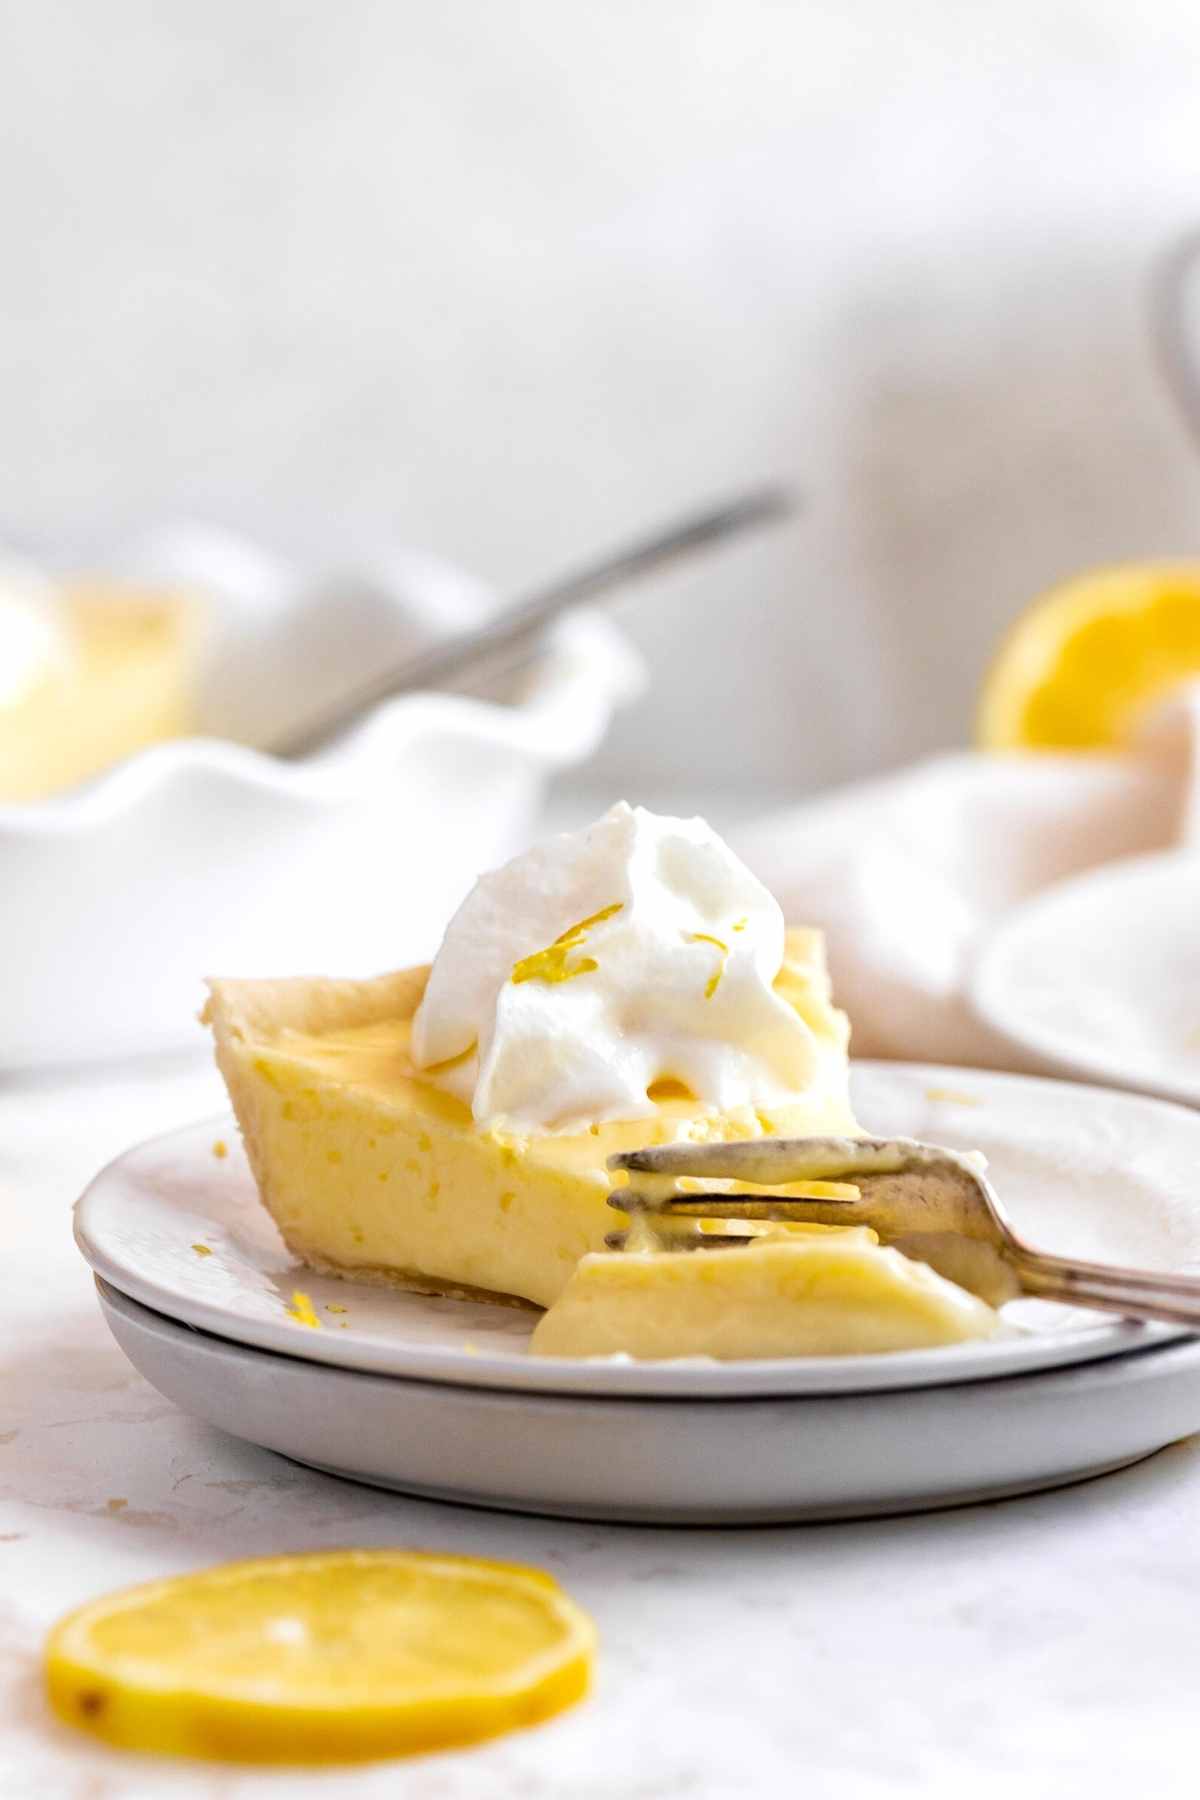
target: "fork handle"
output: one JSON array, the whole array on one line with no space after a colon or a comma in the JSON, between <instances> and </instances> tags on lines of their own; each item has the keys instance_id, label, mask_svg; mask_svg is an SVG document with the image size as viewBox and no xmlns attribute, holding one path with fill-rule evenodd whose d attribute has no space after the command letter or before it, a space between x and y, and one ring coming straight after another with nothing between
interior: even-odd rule
<instances>
[{"instance_id":1,"label":"fork handle","mask_svg":"<svg viewBox=\"0 0 1200 1800\"><path fill-rule=\"evenodd\" d=\"M1130 1319L1163 1322L1200 1330L1200 1277L1164 1272L1144 1271L1067 1259L1022 1248L1009 1259L1023 1291L1033 1297L1120 1313Z\"/></svg>"}]
</instances>

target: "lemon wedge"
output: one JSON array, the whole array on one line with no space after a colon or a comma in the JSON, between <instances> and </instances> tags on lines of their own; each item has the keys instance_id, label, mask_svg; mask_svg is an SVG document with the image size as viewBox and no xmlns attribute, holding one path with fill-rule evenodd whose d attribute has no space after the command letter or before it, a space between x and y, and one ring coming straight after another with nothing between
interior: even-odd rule
<instances>
[{"instance_id":1,"label":"lemon wedge","mask_svg":"<svg viewBox=\"0 0 1200 1800\"><path fill-rule=\"evenodd\" d=\"M230 1760L309 1763L384 1758L466 1744L545 1719L579 1700L589 1687L596 1638L591 1622L548 1575L527 1567L458 1556L388 1549L357 1549L280 1556L232 1563L106 1595L69 1615L52 1630L45 1654L50 1703L60 1718L122 1748Z\"/></svg>"},{"instance_id":2,"label":"lemon wedge","mask_svg":"<svg viewBox=\"0 0 1200 1800\"><path fill-rule=\"evenodd\" d=\"M1086 574L1051 591L1022 614L1005 638L983 684L977 720L977 739L986 750L1114 748L1127 739L1136 716L1155 698L1187 680L1200 677L1200 563L1163 563L1117 567Z\"/></svg>"}]
</instances>

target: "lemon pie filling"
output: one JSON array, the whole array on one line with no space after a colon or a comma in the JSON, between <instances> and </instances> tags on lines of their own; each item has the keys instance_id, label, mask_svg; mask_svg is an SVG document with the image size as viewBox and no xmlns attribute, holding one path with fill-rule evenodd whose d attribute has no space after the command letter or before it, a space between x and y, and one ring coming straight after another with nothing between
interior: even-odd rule
<instances>
[{"instance_id":1,"label":"lemon pie filling","mask_svg":"<svg viewBox=\"0 0 1200 1800\"><path fill-rule=\"evenodd\" d=\"M530 1344L534 1354L566 1356L626 1355L645 1359L696 1356L733 1360L780 1356L865 1354L935 1347L993 1335L999 1322L992 1308L922 1264L876 1242L873 1233L852 1229L817 1229L809 1236L771 1235L751 1247L669 1254L594 1254L580 1261L560 1298L540 1319Z\"/></svg>"},{"instance_id":2,"label":"lemon pie filling","mask_svg":"<svg viewBox=\"0 0 1200 1800\"><path fill-rule=\"evenodd\" d=\"M193 607L179 598L78 586L59 592L51 587L27 592L14 589L0 569L0 803L36 801L79 782L148 745L185 734L194 724L193 686L199 650L200 622Z\"/></svg>"},{"instance_id":3,"label":"lemon pie filling","mask_svg":"<svg viewBox=\"0 0 1200 1800\"><path fill-rule=\"evenodd\" d=\"M845 1086L845 1019L832 1007L818 938L814 933L792 932L777 990L808 1022L830 1079L770 1114L746 1106L724 1111L662 1084L641 1118L605 1121L562 1132L530 1132L474 1120L470 1107L412 1059L412 1020L428 981L424 968L361 983L328 981L214 982L207 1014L261 1195L291 1250L311 1266L361 1279L440 1289L488 1291L547 1306L558 1296L582 1255L604 1249L605 1235L624 1221L608 1205L608 1155L652 1143L843 1132L854 1129Z\"/></svg>"},{"instance_id":4,"label":"lemon pie filling","mask_svg":"<svg viewBox=\"0 0 1200 1800\"><path fill-rule=\"evenodd\" d=\"M213 981L207 1015L261 1196L290 1249L308 1265L356 1279L519 1300L547 1309L531 1345L540 1354L745 1357L921 1347L988 1333L997 1316L979 1300L856 1229L769 1230L748 1247L680 1252L651 1232L632 1230L619 1254L606 1250L606 1236L631 1222L609 1205L611 1155L657 1144L856 1134L848 1093L847 1020L833 1007L819 934L785 928L777 903L702 821L668 820L620 805L586 831L556 839L481 880L451 922L434 965L366 981Z\"/></svg>"}]
</instances>

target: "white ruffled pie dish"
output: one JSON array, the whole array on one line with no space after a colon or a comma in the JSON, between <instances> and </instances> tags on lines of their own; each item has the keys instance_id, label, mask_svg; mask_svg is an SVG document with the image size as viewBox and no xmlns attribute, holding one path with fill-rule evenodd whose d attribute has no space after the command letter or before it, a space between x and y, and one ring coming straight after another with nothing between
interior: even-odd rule
<instances>
[{"instance_id":1,"label":"white ruffled pie dish","mask_svg":"<svg viewBox=\"0 0 1200 1800\"><path fill-rule=\"evenodd\" d=\"M606 617L581 611L558 624L514 704L428 692L384 703L333 748L292 763L221 736L182 739L145 750L81 787L36 805L0 806L0 1068L20 1069L173 1049L195 1044L201 979L210 973L269 975L322 970L364 975L425 958L479 870L504 859L527 838L550 775L587 758L602 740L615 708L641 685L638 661ZM483 591L430 559L393 558L389 565L302 586L252 548L173 535L115 562L118 572L187 583L218 598L207 680L207 719L248 735L280 728L280 695L297 713L351 681L365 663L427 640L435 624L459 629L487 607Z\"/></svg>"}]
</instances>

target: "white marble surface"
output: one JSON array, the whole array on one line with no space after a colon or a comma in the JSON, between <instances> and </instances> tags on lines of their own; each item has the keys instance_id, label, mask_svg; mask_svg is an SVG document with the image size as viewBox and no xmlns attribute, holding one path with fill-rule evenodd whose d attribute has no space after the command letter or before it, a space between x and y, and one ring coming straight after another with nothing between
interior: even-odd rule
<instances>
[{"instance_id":1,"label":"white marble surface","mask_svg":"<svg viewBox=\"0 0 1200 1800\"><path fill-rule=\"evenodd\" d=\"M1133 1470L1057 1494L926 1517L808 1528L679 1532L551 1522L407 1501L312 1474L190 1421L137 1377L108 1338L70 1234L69 1205L95 1166L133 1140L220 1107L216 1077L199 1060L10 1084L0 1091L0 1235L6 1296L0 1323L0 1795L15 1800L256 1800L260 1795L461 1800L466 1796L679 1797L804 1794L868 1800L1126 1792L1194 1795L1193 1681L1200 1565L1193 1527L1200 1493L1200 1439L1174 1447ZM551 1569L597 1617L603 1652L594 1698L558 1722L471 1752L355 1771L311 1774L246 1772L117 1756L54 1725L40 1700L37 1657L45 1628L69 1606L122 1584L232 1556L342 1543L406 1543L530 1560Z\"/></svg>"}]
</instances>

